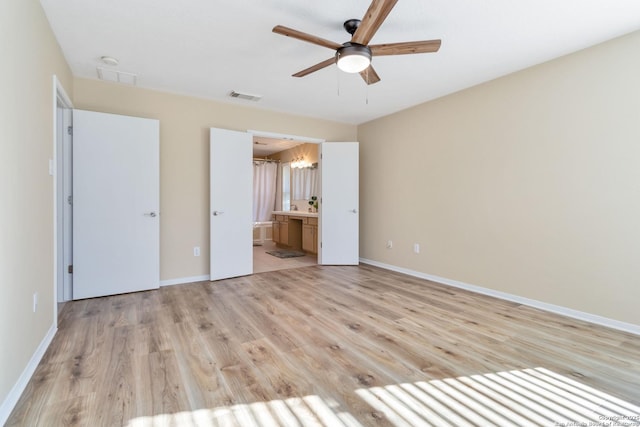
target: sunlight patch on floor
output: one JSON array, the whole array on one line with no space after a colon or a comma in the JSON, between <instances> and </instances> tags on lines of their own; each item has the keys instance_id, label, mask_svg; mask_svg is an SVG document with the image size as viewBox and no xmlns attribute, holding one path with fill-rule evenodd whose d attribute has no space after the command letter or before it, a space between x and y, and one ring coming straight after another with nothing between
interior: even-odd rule
<instances>
[{"instance_id":1,"label":"sunlight patch on floor","mask_svg":"<svg viewBox=\"0 0 640 427\"><path fill-rule=\"evenodd\" d=\"M325 426L348 427L363 427L350 413L339 411L337 402L315 396L305 396L305 397L237 405L170 414L164 414L153 416L138 417L129 421L127 427L228 427L279 427L283 426L300 427L321 427Z\"/></svg>"},{"instance_id":2,"label":"sunlight patch on floor","mask_svg":"<svg viewBox=\"0 0 640 427\"><path fill-rule=\"evenodd\" d=\"M358 389L354 392L376 411L382 413L393 426L400 427L438 426L443 427L484 426L552 426L557 427L580 426L640 426L640 407L543 368L534 368L411 383L394 384L380 387ZM256 427L363 427L353 415L343 410L337 401L314 396L237 405L170 414L135 418L129 421L126 427L164 427L179 426L216 427L227 426Z\"/></svg>"},{"instance_id":3,"label":"sunlight patch on floor","mask_svg":"<svg viewBox=\"0 0 640 427\"><path fill-rule=\"evenodd\" d=\"M439 426L546 426L640 426L640 407L631 404L543 368L536 368L421 382L360 389L355 392L370 405L384 414L396 427Z\"/></svg>"}]
</instances>

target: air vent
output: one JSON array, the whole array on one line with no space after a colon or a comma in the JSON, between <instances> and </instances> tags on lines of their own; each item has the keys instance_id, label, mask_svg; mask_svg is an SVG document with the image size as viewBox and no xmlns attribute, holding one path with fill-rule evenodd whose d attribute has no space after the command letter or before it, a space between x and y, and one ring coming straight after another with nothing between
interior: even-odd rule
<instances>
[{"instance_id":1,"label":"air vent","mask_svg":"<svg viewBox=\"0 0 640 427\"><path fill-rule=\"evenodd\" d=\"M235 91L231 91L229 95L230 97L247 100L256 102L258 101L263 97L260 95L256 95L244 93L237 92Z\"/></svg>"},{"instance_id":2,"label":"air vent","mask_svg":"<svg viewBox=\"0 0 640 427\"><path fill-rule=\"evenodd\" d=\"M99 79L113 82L131 85L135 86L137 82L137 74L110 69L99 67L97 67L97 71Z\"/></svg>"}]
</instances>

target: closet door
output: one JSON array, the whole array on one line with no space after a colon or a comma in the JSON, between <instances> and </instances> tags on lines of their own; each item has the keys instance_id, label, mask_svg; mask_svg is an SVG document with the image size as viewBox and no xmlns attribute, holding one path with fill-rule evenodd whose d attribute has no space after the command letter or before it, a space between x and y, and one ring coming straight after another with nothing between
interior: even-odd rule
<instances>
[{"instance_id":1,"label":"closet door","mask_svg":"<svg viewBox=\"0 0 640 427\"><path fill-rule=\"evenodd\" d=\"M321 146L321 191L322 197L320 205L320 234L319 263L326 265L357 265L359 261L359 144L355 142L342 143L324 142Z\"/></svg>"},{"instance_id":2,"label":"closet door","mask_svg":"<svg viewBox=\"0 0 640 427\"><path fill-rule=\"evenodd\" d=\"M159 288L159 122L155 120L102 113L73 110L73 300Z\"/></svg>"},{"instance_id":3,"label":"closet door","mask_svg":"<svg viewBox=\"0 0 640 427\"><path fill-rule=\"evenodd\" d=\"M248 133L222 129L210 128L210 281L252 274L253 270L253 240L252 217L253 202L252 135Z\"/></svg>"}]
</instances>

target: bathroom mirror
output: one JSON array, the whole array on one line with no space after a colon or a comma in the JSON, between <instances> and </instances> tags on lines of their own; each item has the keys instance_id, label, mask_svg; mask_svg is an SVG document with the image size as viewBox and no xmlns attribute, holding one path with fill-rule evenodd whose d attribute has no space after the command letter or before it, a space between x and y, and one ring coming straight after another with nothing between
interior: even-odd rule
<instances>
[{"instance_id":1,"label":"bathroom mirror","mask_svg":"<svg viewBox=\"0 0 640 427\"><path fill-rule=\"evenodd\" d=\"M300 210L306 210L310 207L308 203L312 196L320 196L319 185L319 171L317 167L306 167L302 168L291 168L291 196L292 204L296 204ZM305 203L305 205L300 205L301 201Z\"/></svg>"},{"instance_id":2,"label":"bathroom mirror","mask_svg":"<svg viewBox=\"0 0 640 427\"><path fill-rule=\"evenodd\" d=\"M311 143L305 143L276 154L281 161L280 177L281 175L280 189L282 210L286 211L293 210L308 211L311 206L308 203L312 196L320 197L320 171L318 167L319 155L319 145Z\"/></svg>"},{"instance_id":3,"label":"bathroom mirror","mask_svg":"<svg viewBox=\"0 0 640 427\"><path fill-rule=\"evenodd\" d=\"M312 196L320 197L320 179L319 170L315 164L313 167L297 168L292 167L290 162L282 164L282 210L297 210L306 211L311 207L308 203Z\"/></svg>"}]
</instances>

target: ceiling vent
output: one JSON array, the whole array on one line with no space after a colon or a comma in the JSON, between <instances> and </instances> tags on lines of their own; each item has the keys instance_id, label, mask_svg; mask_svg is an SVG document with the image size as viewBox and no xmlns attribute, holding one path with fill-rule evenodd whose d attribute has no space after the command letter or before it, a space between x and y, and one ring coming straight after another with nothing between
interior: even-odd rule
<instances>
[{"instance_id":1,"label":"ceiling vent","mask_svg":"<svg viewBox=\"0 0 640 427\"><path fill-rule=\"evenodd\" d=\"M131 73L110 69L99 67L97 67L98 79L102 80L130 85L135 86L137 82L137 74Z\"/></svg>"},{"instance_id":2,"label":"ceiling vent","mask_svg":"<svg viewBox=\"0 0 640 427\"><path fill-rule=\"evenodd\" d=\"M229 95L231 97L246 100L257 102L258 101L263 97L260 95L256 95L244 93L237 92L235 91L231 91Z\"/></svg>"}]
</instances>

